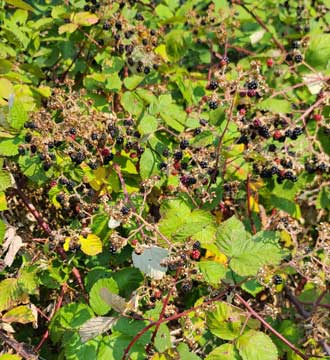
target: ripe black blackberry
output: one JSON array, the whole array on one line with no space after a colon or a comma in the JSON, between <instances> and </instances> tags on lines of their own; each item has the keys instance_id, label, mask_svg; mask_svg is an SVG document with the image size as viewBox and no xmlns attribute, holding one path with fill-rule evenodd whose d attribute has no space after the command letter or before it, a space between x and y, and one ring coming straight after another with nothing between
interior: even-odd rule
<instances>
[{"instance_id":1,"label":"ripe black blackberry","mask_svg":"<svg viewBox=\"0 0 330 360\"><path fill-rule=\"evenodd\" d=\"M90 5L89 6L88 4L84 5L84 9L83 7L84 11L90 11L90 7L91 9Z\"/></svg>"},{"instance_id":2,"label":"ripe black blackberry","mask_svg":"<svg viewBox=\"0 0 330 360\"><path fill-rule=\"evenodd\" d=\"M161 170L165 170L167 168L167 164L165 162L161 162L160 164L159 162L159 169Z\"/></svg>"},{"instance_id":3,"label":"ripe black blackberry","mask_svg":"<svg viewBox=\"0 0 330 360\"><path fill-rule=\"evenodd\" d=\"M150 67L146 66L144 68L144 72L146 75L150 73Z\"/></svg>"},{"instance_id":4,"label":"ripe black blackberry","mask_svg":"<svg viewBox=\"0 0 330 360\"><path fill-rule=\"evenodd\" d=\"M103 29L105 30L109 30L111 26L110 25L108 22L105 22L103 25Z\"/></svg>"},{"instance_id":5,"label":"ripe black blackberry","mask_svg":"<svg viewBox=\"0 0 330 360\"><path fill-rule=\"evenodd\" d=\"M119 145L123 144L124 140L125 139L121 136L118 136L116 139L116 143Z\"/></svg>"},{"instance_id":6,"label":"ripe black blackberry","mask_svg":"<svg viewBox=\"0 0 330 360\"><path fill-rule=\"evenodd\" d=\"M61 205L64 201L65 197L63 194L57 194L56 197L57 203L58 201Z\"/></svg>"},{"instance_id":7,"label":"ripe black blackberry","mask_svg":"<svg viewBox=\"0 0 330 360\"><path fill-rule=\"evenodd\" d=\"M134 33L131 31L126 31L124 34L125 38L127 39L131 38L131 37Z\"/></svg>"},{"instance_id":8,"label":"ripe black blackberry","mask_svg":"<svg viewBox=\"0 0 330 360\"><path fill-rule=\"evenodd\" d=\"M181 289L182 293L186 294L190 292L192 289L192 283L188 282L183 284L182 283Z\"/></svg>"},{"instance_id":9,"label":"ripe black blackberry","mask_svg":"<svg viewBox=\"0 0 330 360\"><path fill-rule=\"evenodd\" d=\"M30 147L31 154L32 152L33 154L37 152L37 149L36 145L32 144Z\"/></svg>"},{"instance_id":10,"label":"ripe black blackberry","mask_svg":"<svg viewBox=\"0 0 330 360\"><path fill-rule=\"evenodd\" d=\"M323 163L318 164L316 168L316 170L322 174L326 172L327 171L327 167L325 163L321 162Z\"/></svg>"},{"instance_id":11,"label":"ripe black blackberry","mask_svg":"<svg viewBox=\"0 0 330 360\"><path fill-rule=\"evenodd\" d=\"M44 171L48 171L52 166L52 162L48 161L47 161L43 163L43 167Z\"/></svg>"},{"instance_id":12,"label":"ripe black blackberry","mask_svg":"<svg viewBox=\"0 0 330 360\"><path fill-rule=\"evenodd\" d=\"M298 40L294 40L292 43L292 48L294 49L298 49L300 45L300 42Z\"/></svg>"},{"instance_id":13,"label":"ripe black blackberry","mask_svg":"<svg viewBox=\"0 0 330 360\"><path fill-rule=\"evenodd\" d=\"M137 150L138 155L142 155L144 153L145 149L143 147L139 147Z\"/></svg>"},{"instance_id":14,"label":"ripe black blackberry","mask_svg":"<svg viewBox=\"0 0 330 360\"><path fill-rule=\"evenodd\" d=\"M206 126L208 124L207 120L201 118L199 121L200 125L202 126Z\"/></svg>"},{"instance_id":15,"label":"ripe black blackberry","mask_svg":"<svg viewBox=\"0 0 330 360\"><path fill-rule=\"evenodd\" d=\"M135 65L134 64L134 60L132 58L128 58L127 61L127 63L131 66Z\"/></svg>"},{"instance_id":16,"label":"ripe black blackberry","mask_svg":"<svg viewBox=\"0 0 330 360\"><path fill-rule=\"evenodd\" d=\"M270 137L270 133L268 127L265 125L263 125L258 128L258 133L261 137L266 138L266 139Z\"/></svg>"},{"instance_id":17,"label":"ripe black blackberry","mask_svg":"<svg viewBox=\"0 0 330 360\"><path fill-rule=\"evenodd\" d=\"M262 169L260 173L260 177L263 178L272 178L273 174L271 169Z\"/></svg>"},{"instance_id":18,"label":"ripe black blackberry","mask_svg":"<svg viewBox=\"0 0 330 360\"><path fill-rule=\"evenodd\" d=\"M201 245L200 241L196 241L193 245L193 249L200 249Z\"/></svg>"},{"instance_id":19,"label":"ripe black blackberry","mask_svg":"<svg viewBox=\"0 0 330 360\"><path fill-rule=\"evenodd\" d=\"M20 155L24 155L25 154L25 150L21 145L18 149L19 156Z\"/></svg>"},{"instance_id":20,"label":"ripe black blackberry","mask_svg":"<svg viewBox=\"0 0 330 360\"><path fill-rule=\"evenodd\" d=\"M301 54L296 54L294 57L294 61L297 63L301 63L303 60L303 58Z\"/></svg>"},{"instance_id":21,"label":"ripe black blackberry","mask_svg":"<svg viewBox=\"0 0 330 360\"><path fill-rule=\"evenodd\" d=\"M31 129L35 129L37 128L36 124L32 121L28 121L30 122L25 122L24 124L24 128Z\"/></svg>"},{"instance_id":22,"label":"ripe black blackberry","mask_svg":"<svg viewBox=\"0 0 330 360\"><path fill-rule=\"evenodd\" d=\"M134 49L133 45L126 45L125 47L126 55L131 55Z\"/></svg>"},{"instance_id":23,"label":"ripe black blackberry","mask_svg":"<svg viewBox=\"0 0 330 360\"><path fill-rule=\"evenodd\" d=\"M305 165L305 170L310 174L311 174L315 173L316 169L315 166L311 165L313 164L307 163Z\"/></svg>"},{"instance_id":24,"label":"ripe black blackberry","mask_svg":"<svg viewBox=\"0 0 330 360\"><path fill-rule=\"evenodd\" d=\"M279 285L283 283L283 280L281 276L277 274L275 276L274 274L272 281L273 279L273 282L275 285Z\"/></svg>"},{"instance_id":25,"label":"ripe black blackberry","mask_svg":"<svg viewBox=\"0 0 330 360\"><path fill-rule=\"evenodd\" d=\"M144 38L143 40L142 38L142 43L145 47L148 43L148 39Z\"/></svg>"},{"instance_id":26,"label":"ripe black blackberry","mask_svg":"<svg viewBox=\"0 0 330 360\"><path fill-rule=\"evenodd\" d=\"M126 215L129 214L130 210L128 207L124 206L120 209L120 213L121 211L122 215Z\"/></svg>"},{"instance_id":27,"label":"ripe black blackberry","mask_svg":"<svg viewBox=\"0 0 330 360\"><path fill-rule=\"evenodd\" d=\"M29 133L28 132L25 136L25 140L27 143L31 142L32 138L32 135Z\"/></svg>"},{"instance_id":28,"label":"ripe black blackberry","mask_svg":"<svg viewBox=\"0 0 330 360\"><path fill-rule=\"evenodd\" d=\"M181 160L183 158L183 154L182 151L178 151L174 153L174 159L177 161Z\"/></svg>"},{"instance_id":29,"label":"ripe black blackberry","mask_svg":"<svg viewBox=\"0 0 330 360\"><path fill-rule=\"evenodd\" d=\"M276 150L276 145L272 144L270 144L268 148L268 151L271 152L275 152Z\"/></svg>"},{"instance_id":30,"label":"ripe black blackberry","mask_svg":"<svg viewBox=\"0 0 330 360\"><path fill-rule=\"evenodd\" d=\"M153 36L157 35L156 34L156 31L153 29L150 30L150 35Z\"/></svg>"},{"instance_id":31,"label":"ripe black blackberry","mask_svg":"<svg viewBox=\"0 0 330 360\"><path fill-rule=\"evenodd\" d=\"M291 160L289 160L281 159L280 164L286 169L291 169L293 168L293 164Z\"/></svg>"},{"instance_id":32,"label":"ripe black blackberry","mask_svg":"<svg viewBox=\"0 0 330 360\"><path fill-rule=\"evenodd\" d=\"M76 183L74 181L70 180L68 180L66 184L66 188L70 191L74 191L73 190L76 185Z\"/></svg>"},{"instance_id":33,"label":"ripe black blackberry","mask_svg":"<svg viewBox=\"0 0 330 360\"><path fill-rule=\"evenodd\" d=\"M248 90L256 90L258 87L258 82L256 80L252 80L248 82L246 86L247 86Z\"/></svg>"},{"instance_id":34,"label":"ripe black blackberry","mask_svg":"<svg viewBox=\"0 0 330 360\"><path fill-rule=\"evenodd\" d=\"M69 134L74 135L76 135L77 131L76 133L76 128L72 127L71 129L70 127Z\"/></svg>"},{"instance_id":35,"label":"ripe black blackberry","mask_svg":"<svg viewBox=\"0 0 330 360\"><path fill-rule=\"evenodd\" d=\"M103 160L103 164L105 165L109 165L107 164L111 163L109 162L113 160L114 156L112 153L107 155L105 156L104 156Z\"/></svg>"},{"instance_id":36,"label":"ripe black blackberry","mask_svg":"<svg viewBox=\"0 0 330 360\"><path fill-rule=\"evenodd\" d=\"M168 157L170 154L170 153L168 149L164 149L162 153L162 154L164 157Z\"/></svg>"},{"instance_id":37,"label":"ripe black blackberry","mask_svg":"<svg viewBox=\"0 0 330 360\"><path fill-rule=\"evenodd\" d=\"M185 139L181 140L180 144L180 148L183 150L187 148L188 148L189 144L189 141Z\"/></svg>"},{"instance_id":38,"label":"ripe black blackberry","mask_svg":"<svg viewBox=\"0 0 330 360\"><path fill-rule=\"evenodd\" d=\"M211 90L216 90L218 87L219 86L217 81L213 80L211 80L208 86L208 89Z\"/></svg>"},{"instance_id":39,"label":"ripe black blackberry","mask_svg":"<svg viewBox=\"0 0 330 360\"><path fill-rule=\"evenodd\" d=\"M284 178L293 182L296 182L297 181L297 177L290 171L287 171L286 173L285 171Z\"/></svg>"},{"instance_id":40,"label":"ripe black blackberry","mask_svg":"<svg viewBox=\"0 0 330 360\"><path fill-rule=\"evenodd\" d=\"M200 162L200 166L202 169L206 169L208 167L208 163L206 161L202 161Z\"/></svg>"},{"instance_id":41,"label":"ripe black blackberry","mask_svg":"<svg viewBox=\"0 0 330 360\"><path fill-rule=\"evenodd\" d=\"M109 252L112 254L116 254L117 250L117 247L115 246L116 245L110 244L109 248Z\"/></svg>"},{"instance_id":42,"label":"ripe black blackberry","mask_svg":"<svg viewBox=\"0 0 330 360\"><path fill-rule=\"evenodd\" d=\"M121 30L122 29L122 25L120 21L116 21L115 26L115 27L117 30Z\"/></svg>"},{"instance_id":43,"label":"ripe black blackberry","mask_svg":"<svg viewBox=\"0 0 330 360\"><path fill-rule=\"evenodd\" d=\"M59 183L62 185L64 185L68 184L68 180L66 178L62 177L59 179Z\"/></svg>"},{"instance_id":44,"label":"ripe black blackberry","mask_svg":"<svg viewBox=\"0 0 330 360\"><path fill-rule=\"evenodd\" d=\"M139 21L143 21L144 19L143 15L141 13L137 13L135 17L135 19Z\"/></svg>"},{"instance_id":45,"label":"ripe black blackberry","mask_svg":"<svg viewBox=\"0 0 330 360\"><path fill-rule=\"evenodd\" d=\"M210 101L209 102L208 104L210 109L213 110L217 109L218 107L218 102L216 101L212 101L214 100Z\"/></svg>"},{"instance_id":46,"label":"ripe black blackberry","mask_svg":"<svg viewBox=\"0 0 330 360\"><path fill-rule=\"evenodd\" d=\"M249 139L247 135L243 134L243 136L242 134L238 140L237 139L237 144L241 144L248 145L249 141Z\"/></svg>"},{"instance_id":47,"label":"ripe black blackberry","mask_svg":"<svg viewBox=\"0 0 330 360\"><path fill-rule=\"evenodd\" d=\"M198 128L194 129L194 136L196 136L202 132L201 128Z\"/></svg>"},{"instance_id":48,"label":"ripe black blackberry","mask_svg":"<svg viewBox=\"0 0 330 360\"><path fill-rule=\"evenodd\" d=\"M188 167L188 163L186 162L181 162L180 166L181 164L181 169L186 170Z\"/></svg>"},{"instance_id":49,"label":"ripe black blackberry","mask_svg":"<svg viewBox=\"0 0 330 360\"><path fill-rule=\"evenodd\" d=\"M88 163L88 165L92 170L96 170L98 166L99 165L95 162L92 162L92 161Z\"/></svg>"},{"instance_id":50,"label":"ripe black blackberry","mask_svg":"<svg viewBox=\"0 0 330 360\"><path fill-rule=\"evenodd\" d=\"M292 134L291 138L292 140L292 136L298 137L299 136L303 133L303 128L299 127L295 127Z\"/></svg>"},{"instance_id":51,"label":"ripe black blackberry","mask_svg":"<svg viewBox=\"0 0 330 360\"><path fill-rule=\"evenodd\" d=\"M194 177L190 176L182 176L180 180L181 180L182 184L186 186L190 186L196 184L197 181Z\"/></svg>"},{"instance_id":52,"label":"ripe black blackberry","mask_svg":"<svg viewBox=\"0 0 330 360\"><path fill-rule=\"evenodd\" d=\"M91 135L91 139L95 141L96 140L98 139L98 134L96 133L92 133Z\"/></svg>"}]
</instances>

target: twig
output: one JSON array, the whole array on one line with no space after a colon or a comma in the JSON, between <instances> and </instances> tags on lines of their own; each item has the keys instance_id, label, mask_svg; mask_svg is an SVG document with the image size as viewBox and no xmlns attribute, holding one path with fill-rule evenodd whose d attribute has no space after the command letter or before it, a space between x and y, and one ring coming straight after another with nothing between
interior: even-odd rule
<instances>
[{"instance_id":1,"label":"twig","mask_svg":"<svg viewBox=\"0 0 330 360\"><path fill-rule=\"evenodd\" d=\"M239 301L240 303L244 305L251 315L260 321L264 326L266 328L274 335L280 340L293 350L293 351L303 359L308 360L308 356L304 354L289 341L281 334L277 331L261 317L258 313L254 311L250 305L238 294L236 292L235 296Z\"/></svg>"},{"instance_id":2,"label":"twig","mask_svg":"<svg viewBox=\"0 0 330 360\"><path fill-rule=\"evenodd\" d=\"M251 228L253 234L256 234L257 232L253 219L251 209L250 199L251 195L250 182L250 176L248 173L246 181L247 203L247 207L248 217L250 222Z\"/></svg>"},{"instance_id":3,"label":"twig","mask_svg":"<svg viewBox=\"0 0 330 360\"><path fill-rule=\"evenodd\" d=\"M17 194L22 200L24 204L37 221L40 227L44 232L50 236L52 235L52 231L50 228L48 224L31 202L22 191L18 188L12 188L13 192ZM76 280L82 291L82 293L87 303L88 303L88 296L85 290L81 277L79 270L75 267L73 267L72 272ZM57 246L56 250L63 260L65 260L67 256L66 255L63 249Z\"/></svg>"},{"instance_id":4,"label":"twig","mask_svg":"<svg viewBox=\"0 0 330 360\"><path fill-rule=\"evenodd\" d=\"M311 315L308 311L306 311L299 300L291 293L290 289L286 286L284 288L286 296L287 296L290 301L296 308L299 313L306 319Z\"/></svg>"},{"instance_id":5,"label":"twig","mask_svg":"<svg viewBox=\"0 0 330 360\"><path fill-rule=\"evenodd\" d=\"M62 287L61 292L56 305L53 313L51 317L52 318L60 308L62 304L64 295L67 289L67 285L63 283ZM35 351L38 352L39 352L41 348L48 338L49 336L49 329L47 329L43 335L42 338L37 346L36 345Z\"/></svg>"}]
</instances>

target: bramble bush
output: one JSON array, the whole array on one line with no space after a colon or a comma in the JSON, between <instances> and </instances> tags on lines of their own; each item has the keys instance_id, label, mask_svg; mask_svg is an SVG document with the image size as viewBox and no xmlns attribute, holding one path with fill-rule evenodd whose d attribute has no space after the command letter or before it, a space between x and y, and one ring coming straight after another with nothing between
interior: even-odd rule
<instances>
[{"instance_id":1,"label":"bramble bush","mask_svg":"<svg viewBox=\"0 0 330 360\"><path fill-rule=\"evenodd\" d=\"M0 360L32 359L105 360L143 359L222 360L330 359L329 281L330 261L330 161L330 1L216 0L119 0L2 0L0 16L0 269Z\"/></svg>"}]
</instances>

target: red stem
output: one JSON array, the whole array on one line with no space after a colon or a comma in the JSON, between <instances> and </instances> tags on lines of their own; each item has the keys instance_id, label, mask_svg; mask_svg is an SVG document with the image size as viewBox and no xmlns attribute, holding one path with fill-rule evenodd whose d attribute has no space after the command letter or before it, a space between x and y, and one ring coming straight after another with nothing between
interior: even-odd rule
<instances>
[{"instance_id":1,"label":"red stem","mask_svg":"<svg viewBox=\"0 0 330 360\"><path fill-rule=\"evenodd\" d=\"M63 300L65 294L67 289L67 285L63 283L62 287L61 292L56 305L52 316L50 317L52 318L60 308L62 304ZM38 345L36 346L35 351L38 352L39 352L41 348L48 338L49 336L49 330L47 329L43 335Z\"/></svg>"},{"instance_id":2,"label":"red stem","mask_svg":"<svg viewBox=\"0 0 330 360\"><path fill-rule=\"evenodd\" d=\"M257 313L253 310L249 304L238 294L236 293L235 295L238 300L244 305L251 315L260 321L264 326L266 328L274 335L289 347L298 355L304 360L308 360L308 356L304 354L289 341L281 334L278 332L269 324Z\"/></svg>"}]
</instances>

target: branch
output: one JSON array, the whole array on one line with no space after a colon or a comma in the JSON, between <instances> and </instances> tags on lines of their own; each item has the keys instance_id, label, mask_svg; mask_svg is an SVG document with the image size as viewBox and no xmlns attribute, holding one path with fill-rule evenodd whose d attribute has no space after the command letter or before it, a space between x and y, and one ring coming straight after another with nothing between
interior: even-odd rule
<instances>
[{"instance_id":1,"label":"branch","mask_svg":"<svg viewBox=\"0 0 330 360\"><path fill-rule=\"evenodd\" d=\"M235 296L239 301L239 302L243 304L252 316L259 320L264 326L266 328L274 335L280 340L293 350L293 351L303 359L308 360L308 356L304 354L289 341L281 334L277 331L261 317L258 313L254 311L250 305L238 294L236 292Z\"/></svg>"},{"instance_id":2,"label":"branch","mask_svg":"<svg viewBox=\"0 0 330 360\"><path fill-rule=\"evenodd\" d=\"M23 343L21 343L14 339L9 337L6 335L0 330L0 339L9 346L15 350L17 354L18 354L22 357L27 360L37 360L38 356L30 350L27 349L27 345Z\"/></svg>"}]
</instances>

